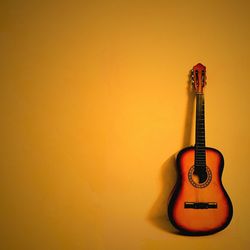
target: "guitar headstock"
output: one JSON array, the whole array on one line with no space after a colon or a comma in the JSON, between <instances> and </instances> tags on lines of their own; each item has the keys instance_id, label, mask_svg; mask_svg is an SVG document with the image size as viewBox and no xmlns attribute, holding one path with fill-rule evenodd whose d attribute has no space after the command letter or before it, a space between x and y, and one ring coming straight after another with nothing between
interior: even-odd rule
<instances>
[{"instance_id":1,"label":"guitar headstock","mask_svg":"<svg viewBox=\"0 0 250 250\"><path fill-rule=\"evenodd\" d=\"M203 89L206 84L206 67L200 63L198 63L198 64L194 66L191 72L192 84L194 88L196 93L198 94L202 94L203 93Z\"/></svg>"}]
</instances>

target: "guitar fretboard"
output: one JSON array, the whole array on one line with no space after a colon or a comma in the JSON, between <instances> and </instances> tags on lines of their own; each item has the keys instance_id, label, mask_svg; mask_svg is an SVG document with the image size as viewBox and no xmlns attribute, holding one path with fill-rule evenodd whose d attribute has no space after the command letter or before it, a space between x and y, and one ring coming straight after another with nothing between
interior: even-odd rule
<instances>
[{"instance_id":1,"label":"guitar fretboard","mask_svg":"<svg viewBox=\"0 0 250 250\"><path fill-rule=\"evenodd\" d=\"M202 168L206 166L206 162L205 145L205 123L204 100L204 95L202 94L196 94L196 128L195 147L195 164L196 168Z\"/></svg>"}]
</instances>

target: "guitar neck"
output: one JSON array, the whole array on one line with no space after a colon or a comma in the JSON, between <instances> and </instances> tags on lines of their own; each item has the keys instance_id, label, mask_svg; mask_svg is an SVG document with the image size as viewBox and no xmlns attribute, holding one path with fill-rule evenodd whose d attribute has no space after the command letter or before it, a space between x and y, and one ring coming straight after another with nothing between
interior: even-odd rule
<instances>
[{"instance_id":1,"label":"guitar neck","mask_svg":"<svg viewBox=\"0 0 250 250\"><path fill-rule=\"evenodd\" d=\"M205 115L204 108L205 110L204 103L204 97L203 93L197 93L196 96L196 126L195 145L195 165L199 166L200 165L204 166L206 164L205 145Z\"/></svg>"}]
</instances>

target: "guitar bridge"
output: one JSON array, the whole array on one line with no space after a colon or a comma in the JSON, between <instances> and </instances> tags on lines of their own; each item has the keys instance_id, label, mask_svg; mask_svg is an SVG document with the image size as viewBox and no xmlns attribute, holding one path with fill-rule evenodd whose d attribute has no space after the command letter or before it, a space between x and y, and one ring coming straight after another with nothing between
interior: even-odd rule
<instances>
[{"instance_id":1,"label":"guitar bridge","mask_svg":"<svg viewBox=\"0 0 250 250\"><path fill-rule=\"evenodd\" d=\"M191 209L212 209L217 208L217 203L215 202L185 202L184 204L184 208Z\"/></svg>"}]
</instances>

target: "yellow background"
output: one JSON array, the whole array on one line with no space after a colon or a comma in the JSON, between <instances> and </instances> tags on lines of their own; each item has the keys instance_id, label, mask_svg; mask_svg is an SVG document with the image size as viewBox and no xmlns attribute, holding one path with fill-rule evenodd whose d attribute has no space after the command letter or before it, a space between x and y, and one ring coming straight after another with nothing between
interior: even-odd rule
<instances>
[{"instance_id":1,"label":"yellow background","mask_svg":"<svg viewBox=\"0 0 250 250\"><path fill-rule=\"evenodd\" d=\"M99 250L224 249L249 249L250 215L249 189L250 168L249 164L250 146L249 120L250 82L250 2L241 0L235 1L165 1L161 0L53 1L8 1L1 2L1 62L0 69L1 148L0 184L1 191L0 206L0 250ZM207 85L205 90L206 106L206 127L207 145L219 149L225 157L223 182L234 204L234 219L227 229L215 235L202 237L186 237L175 234L165 218L167 200L176 178L174 167L174 154L184 147L194 143L193 98L187 83L189 70L199 61L207 66Z\"/></svg>"}]
</instances>

